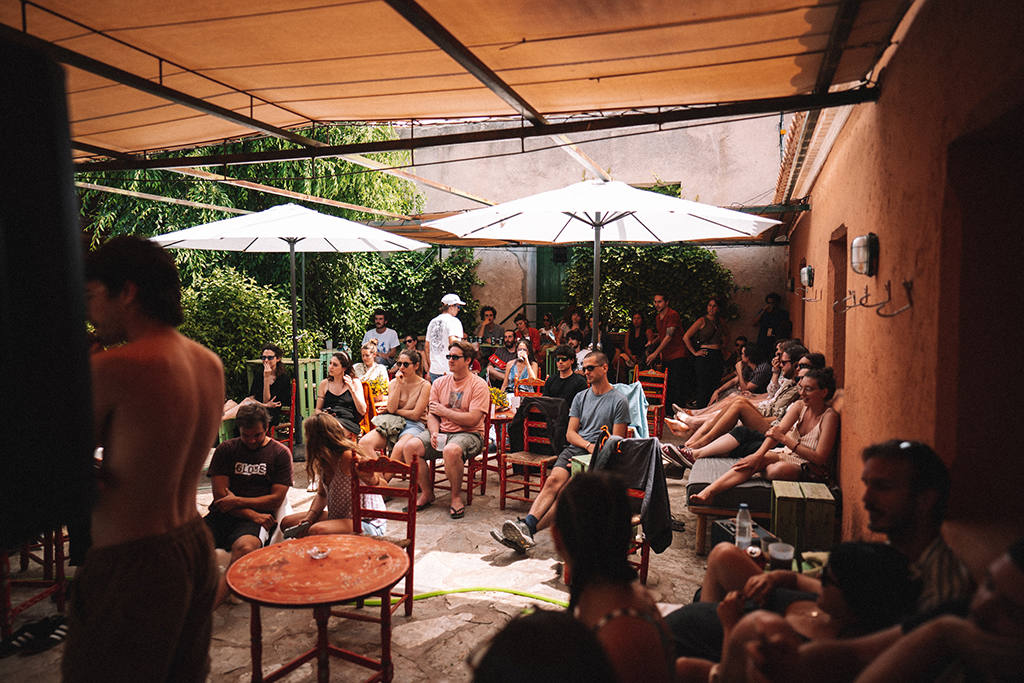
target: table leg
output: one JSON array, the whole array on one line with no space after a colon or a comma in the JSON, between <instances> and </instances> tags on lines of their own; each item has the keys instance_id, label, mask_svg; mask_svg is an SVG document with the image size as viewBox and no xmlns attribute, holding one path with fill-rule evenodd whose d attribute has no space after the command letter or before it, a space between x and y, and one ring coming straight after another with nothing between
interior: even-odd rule
<instances>
[{"instance_id":1,"label":"table leg","mask_svg":"<svg viewBox=\"0 0 1024 683\"><path fill-rule=\"evenodd\" d=\"M252 683L262 683L263 679L262 666L262 634L260 612L260 606L254 602L251 605L250 632L252 665L253 669L252 678Z\"/></svg>"},{"instance_id":2,"label":"table leg","mask_svg":"<svg viewBox=\"0 0 1024 683\"><path fill-rule=\"evenodd\" d=\"M383 675L382 679L384 683L391 683L393 676L393 665L391 659L391 606L390 593L391 589L389 587L381 591L380 595L381 603L381 652L380 669Z\"/></svg>"},{"instance_id":3,"label":"table leg","mask_svg":"<svg viewBox=\"0 0 1024 683\"><path fill-rule=\"evenodd\" d=\"M330 605L316 605L314 608L314 616L317 623L317 677L318 683L329 683L330 676L329 667L329 649L327 629L330 612Z\"/></svg>"}]
</instances>

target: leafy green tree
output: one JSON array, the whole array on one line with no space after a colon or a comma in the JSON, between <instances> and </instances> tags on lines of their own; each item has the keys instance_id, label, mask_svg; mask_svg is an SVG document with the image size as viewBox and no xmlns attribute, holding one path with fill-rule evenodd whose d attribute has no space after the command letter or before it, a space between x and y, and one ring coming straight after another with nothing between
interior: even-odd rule
<instances>
[{"instance_id":1,"label":"leafy green tree","mask_svg":"<svg viewBox=\"0 0 1024 683\"><path fill-rule=\"evenodd\" d=\"M225 371L227 396L238 399L247 395L245 360L259 357L260 348L267 343L275 343L283 349L285 357L291 357L291 317L290 304L271 288L261 285L229 266L213 268L209 274L196 277L191 286L183 290L182 297L185 319L180 329L181 333L211 349L221 358ZM299 352L302 357L314 357L326 337L321 331L300 329Z\"/></svg>"},{"instance_id":2,"label":"leafy green tree","mask_svg":"<svg viewBox=\"0 0 1024 683\"><path fill-rule=\"evenodd\" d=\"M714 252L699 246L684 244L662 244L643 246L614 244L603 245L601 256L601 320L606 329L614 331L627 328L630 311L640 311L650 325L654 317L653 296L661 291L669 296L671 307L679 313L684 323L688 324L706 312L707 301L713 296L730 296L738 289L733 281L731 272L718 262ZM566 272L565 290L569 301L590 310L593 300L593 247L574 247L571 252L570 264ZM735 318L737 308L735 304L726 306L725 319Z\"/></svg>"}]
</instances>

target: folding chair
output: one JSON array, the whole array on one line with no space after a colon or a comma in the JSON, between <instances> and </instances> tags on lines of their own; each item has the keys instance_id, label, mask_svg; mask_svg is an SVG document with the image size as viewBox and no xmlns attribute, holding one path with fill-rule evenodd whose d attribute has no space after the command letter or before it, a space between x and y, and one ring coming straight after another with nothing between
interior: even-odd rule
<instances>
[{"instance_id":1,"label":"folding chair","mask_svg":"<svg viewBox=\"0 0 1024 683\"><path fill-rule=\"evenodd\" d=\"M665 412L666 408L665 404L667 389L667 373L654 370L647 370L641 371L637 369L634 373L634 381L640 382L648 401L648 423L651 436L661 438L664 426Z\"/></svg>"},{"instance_id":2,"label":"folding chair","mask_svg":"<svg viewBox=\"0 0 1024 683\"><path fill-rule=\"evenodd\" d=\"M271 438L287 444L289 450L293 450L293 445L295 426L296 396L296 382L292 379L291 386L291 405L289 406L287 422L283 422L271 427Z\"/></svg>"},{"instance_id":3,"label":"folding chair","mask_svg":"<svg viewBox=\"0 0 1024 683\"><path fill-rule=\"evenodd\" d=\"M392 614L404 602L406 616L411 616L413 607L413 564L415 553L416 511L418 462L415 458L410 465L384 458L359 463L353 458L351 471L353 511L352 521L354 531L359 534L363 518L392 520L405 524L405 537L393 540L387 534L384 540L392 541L407 552L410 562L408 573L404 576L404 588L400 591L392 589ZM363 494L375 494L405 500L405 512L393 510L377 510L363 506ZM359 480L359 474L372 472L389 479L389 483L384 485L368 485ZM348 613L331 611L333 616L347 617Z\"/></svg>"},{"instance_id":4,"label":"folding chair","mask_svg":"<svg viewBox=\"0 0 1024 683\"><path fill-rule=\"evenodd\" d=\"M505 453L501 448L500 469L500 509L504 510L507 498L528 502L532 501L531 491L541 491L546 481L548 467L557 460L557 456L551 454L551 442L548 436L548 427L544 412L532 405L527 408L527 413L523 422L524 439L523 450L515 453ZM536 469L539 479L531 481L531 469ZM522 472L517 476L513 470L513 466L521 466Z\"/></svg>"}]
</instances>

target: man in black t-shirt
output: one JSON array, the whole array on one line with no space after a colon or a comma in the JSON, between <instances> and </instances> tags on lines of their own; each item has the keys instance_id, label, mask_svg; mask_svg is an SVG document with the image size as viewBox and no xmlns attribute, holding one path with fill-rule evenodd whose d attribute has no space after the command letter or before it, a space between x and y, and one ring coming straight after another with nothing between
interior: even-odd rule
<instances>
[{"instance_id":1,"label":"man in black t-shirt","mask_svg":"<svg viewBox=\"0 0 1024 683\"><path fill-rule=\"evenodd\" d=\"M551 375L546 381L542 391L542 396L563 399L570 405L577 394L587 388L587 381L581 374L574 372L576 361L576 354L568 345L560 345L554 349L553 354L555 356L557 372Z\"/></svg>"},{"instance_id":2,"label":"man in black t-shirt","mask_svg":"<svg viewBox=\"0 0 1024 683\"><path fill-rule=\"evenodd\" d=\"M292 455L286 447L268 436L269 418L266 408L256 404L246 404L239 408L236 421L241 436L222 443L216 449L208 469L214 496L209 513L204 519L213 534L215 547L231 551L231 564L263 545L262 532L270 532L276 525L275 514L284 502L292 482ZM228 594L226 575L222 575L214 606L221 604Z\"/></svg>"}]
</instances>

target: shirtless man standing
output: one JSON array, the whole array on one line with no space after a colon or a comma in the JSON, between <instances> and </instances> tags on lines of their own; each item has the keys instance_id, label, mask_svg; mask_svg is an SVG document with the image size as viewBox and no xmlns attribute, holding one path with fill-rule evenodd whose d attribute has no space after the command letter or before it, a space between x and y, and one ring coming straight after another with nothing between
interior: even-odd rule
<instances>
[{"instance_id":1,"label":"shirtless man standing","mask_svg":"<svg viewBox=\"0 0 1024 683\"><path fill-rule=\"evenodd\" d=\"M196 494L201 468L218 431L225 392L222 365L216 355L175 331L183 319L178 272L171 257L157 244L134 237L117 237L89 256L86 263L86 297L88 316L102 345L113 347L92 356L92 376L95 431L105 454L99 472L99 495L91 523L93 545L76 577L69 631L62 667L64 681L205 681L208 674L213 602L218 580L211 537L197 509Z\"/></svg>"}]
</instances>

